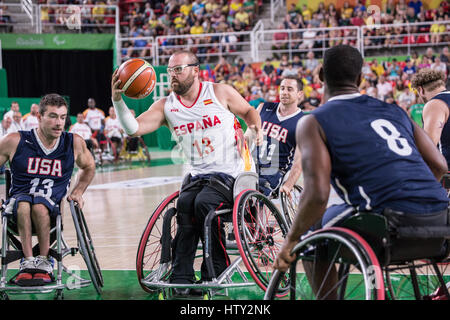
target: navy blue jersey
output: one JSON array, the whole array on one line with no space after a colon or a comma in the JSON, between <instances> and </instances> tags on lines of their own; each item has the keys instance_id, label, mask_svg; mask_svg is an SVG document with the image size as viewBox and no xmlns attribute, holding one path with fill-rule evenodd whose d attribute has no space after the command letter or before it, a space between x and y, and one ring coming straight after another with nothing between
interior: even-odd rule
<instances>
[{"instance_id":1,"label":"navy blue jersey","mask_svg":"<svg viewBox=\"0 0 450 320\"><path fill-rule=\"evenodd\" d=\"M262 126L261 128L264 138L264 142L259 148L258 160L262 175L275 175L279 171L286 173L291 169L295 151L296 143L295 134L297 123L303 114L300 108L297 112L288 116L283 117L279 114L278 109L279 103L275 103L265 102L260 112Z\"/></svg>"},{"instance_id":2,"label":"navy blue jersey","mask_svg":"<svg viewBox=\"0 0 450 320\"><path fill-rule=\"evenodd\" d=\"M448 167L450 168L450 119L448 119L442 131L440 139L440 149L445 158L446 158ZM442 101L446 103L448 108L450 108L450 91L444 91L432 98L433 101L433 99L437 99Z\"/></svg>"},{"instance_id":3,"label":"navy blue jersey","mask_svg":"<svg viewBox=\"0 0 450 320\"><path fill-rule=\"evenodd\" d=\"M331 182L335 190L344 201L360 210L380 212L385 208L415 214L436 212L446 209L448 205L448 199L445 190L436 179L420 154L415 144L413 124L406 113L398 106L389 104L365 95L345 95L332 100L312 112L313 116L317 119L325 134L332 164Z\"/></svg>"},{"instance_id":4,"label":"navy blue jersey","mask_svg":"<svg viewBox=\"0 0 450 320\"><path fill-rule=\"evenodd\" d=\"M21 137L15 153L10 165L12 176L10 195L28 194L45 198L52 205L58 205L61 200L67 192L74 166L73 136L71 133L63 132L59 140L55 146L54 150L46 150L37 137L35 130L29 131L19 131Z\"/></svg>"}]
</instances>

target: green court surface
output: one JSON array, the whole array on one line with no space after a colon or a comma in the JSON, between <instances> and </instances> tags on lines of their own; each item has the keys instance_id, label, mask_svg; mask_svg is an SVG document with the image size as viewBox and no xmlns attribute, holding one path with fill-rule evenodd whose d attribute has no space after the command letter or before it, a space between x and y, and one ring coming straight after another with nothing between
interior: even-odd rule
<instances>
[{"instance_id":1,"label":"green court surface","mask_svg":"<svg viewBox=\"0 0 450 320\"><path fill-rule=\"evenodd\" d=\"M92 285L83 288L72 290L64 289L64 300L158 300L160 297L159 293L147 293L140 287L135 270L103 270L104 285L102 294L98 295ZM214 296L212 300L230 300L234 301L257 300L262 300L264 296L264 292L256 285L251 287L234 288L228 290L228 296L224 295L225 290ZM413 300L413 294L414 290L410 281L409 276L403 275L397 275L392 279L396 298L402 300ZM54 300L55 293L41 294L13 294L9 293L9 300ZM302 292L308 292L310 288L303 274L297 274L297 286L303 286ZM348 284L361 282L361 276L357 275L350 275ZM353 292L349 297L358 299L363 296L362 292ZM425 276L419 276L419 282L423 287L427 282ZM87 271L81 270L81 278L90 279ZM16 270L8 270L8 280L18 271ZM182 300L195 300L202 299L202 297L187 297ZM450 276L444 276L444 282L450 281ZM63 275L63 282L67 283L68 277ZM232 279L237 283L240 279L236 277ZM285 297L281 300L288 300L290 297ZM250 275L246 272L246 276L250 279Z\"/></svg>"},{"instance_id":2,"label":"green court surface","mask_svg":"<svg viewBox=\"0 0 450 320\"><path fill-rule=\"evenodd\" d=\"M103 293L99 296L92 285L83 288L71 290L64 290L64 300L158 300L159 296L158 293L147 293L141 287L138 282L137 275L135 270L102 270L104 281ZM254 287L228 289L229 296L218 295L213 299L226 300L263 300L264 293L260 288L255 285ZM14 294L8 293L10 300L53 300L55 296L55 292L46 294ZM8 270L8 280L16 274L17 270ZM85 279L89 279L88 271L82 270L81 277ZM66 283L69 277L63 275L63 282ZM246 277L251 277L248 273Z\"/></svg>"}]
</instances>

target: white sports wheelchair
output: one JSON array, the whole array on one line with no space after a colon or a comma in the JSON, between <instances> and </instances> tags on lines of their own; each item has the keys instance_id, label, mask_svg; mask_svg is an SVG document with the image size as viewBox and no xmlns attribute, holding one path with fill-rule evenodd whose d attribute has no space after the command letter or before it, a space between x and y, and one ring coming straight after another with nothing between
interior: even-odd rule
<instances>
[{"instance_id":1,"label":"white sports wheelchair","mask_svg":"<svg viewBox=\"0 0 450 320\"><path fill-rule=\"evenodd\" d=\"M63 290L66 289L72 290L88 286L92 284L99 295L101 294L103 285L103 277L95 253L91 236L88 229L82 210L71 200L69 205L77 237L77 247L69 247L63 237L63 227L61 213L51 220L50 243L50 248L49 255L54 258L56 262L55 277L55 282L41 286L19 286L14 284L13 280L17 274L12 276L8 274L8 264L23 258L22 246L18 237L17 225L11 214L8 214L3 204L1 210L2 220L2 239L0 255L2 263L0 277L0 300L9 300L9 294L22 294L45 293L55 292L55 299L60 300L64 298ZM77 252L81 253L91 279L84 279L74 270L70 270L63 265L63 258L70 254L74 256ZM10 188L11 180L11 173L7 169L5 173L6 183L6 198L10 198L8 192ZM33 247L33 256L39 255L39 243ZM69 276L70 281L63 282L63 272Z\"/></svg>"},{"instance_id":2,"label":"white sports wheelchair","mask_svg":"<svg viewBox=\"0 0 450 320\"><path fill-rule=\"evenodd\" d=\"M150 217L139 243L136 262L136 266L139 283L146 292L159 294L160 299L171 298L171 288L191 288L202 289L204 293L203 299L208 299L224 290L227 296L229 288L252 286L257 285L265 291L268 284L272 270L272 264L283 242L288 230L288 214L282 213L272 201L258 191L258 174L250 172L240 173L234 182L233 191L234 202L232 208L215 211L211 211L205 219L204 234L205 244L203 249L199 241L198 251L203 250L205 254L199 253L197 257L204 255L209 274L215 274L210 251L211 247L208 240L213 218L217 216L221 216L221 221L225 221L225 228L227 235L227 252L229 256L236 256L229 266L219 275L214 276L211 281L191 284L179 284L169 283L169 278L171 274L172 254L172 242L177 231L176 214L176 208L179 191L175 192L163 200ZM254 281L249 280L240 265L242 261ZM278 291L277 296L286 294L288 287L288 280L285 286ZM290 203L283 203L289 199L285 198L282 202L284 207L294 206Z\"/></svg>"}]
</instances>

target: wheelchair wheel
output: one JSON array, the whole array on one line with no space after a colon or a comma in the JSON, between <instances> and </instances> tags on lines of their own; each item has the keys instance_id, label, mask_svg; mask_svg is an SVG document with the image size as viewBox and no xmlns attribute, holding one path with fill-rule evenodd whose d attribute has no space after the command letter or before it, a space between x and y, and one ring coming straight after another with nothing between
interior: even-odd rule
<instances>
[{"instance_id":1,"label":"wheelchair wheel","mask_svg":"<svg viewBox=\"0 0 450 320\"><path fill-rule=\"evenodd\" d=\"M240 254L247 269L258 286L264 290L266 290L272 271L272 265L287 233L288 229L281 214L273 203L269 199L259 192L254 190L244 190L238 196L235 201L233 211L233 226L235 237ZM286 294L289 287L289 280L284 278L281 287L277 289L277 294L282 295Z\"/></svg>"},{"instance_id":2,"label":"wheelchair wheel","mask_svg":"<svg viewBox=\"0 0 450 320\"><path fill-rule=\"evenodd\" d=\"M177 226L175 216L175 210L179 192L177 191L162 201L150 218L144 230L139 243L136 261L136 267L139 283L144 291L151 293L155 291L144 285L142 281L154 281L167 280L170 275L171 269L171 240L175 237Z\"/></svg>"},{"instance_id":3,"label":"wheelchair wheel","mask_svg":"<svg viewBox=\"0 0 450 320\"><path fill-rule=\"evenodd\" d=\"M103 287L104 283L101 271L95 252L91 236L86 223L82 210L70 200L70 208L77 236L79 250L86 264L92 282L98 294L101 294L101 288Z\"/></svg>"},{"instance_id":4,"label":"wheelchair wheel","mask_svg":"<svg viewBox=\"0 0 450 320\"><path fill-rule=\"evenodd\" d=\"M391 265L385 268L385 275L387 290L390 299L395 300L450 300L449 292L450 288L450 261L446 260L442 262L437 262L429 260L418 260L410 262L406 265Z\"/></svg>"},{"instance_id":5,"label":"wheelchair wheel","mask_svg":"<svg viewBox=\"0 0 450 320\"><path fill-rule=\"evenodd\" d=\"M285 193L281 193L280 197L281 201L282 209L289 227L292 225L294 218L296 214L297 208L299 204L301 195L303 188L295 184L291 192L291 198L288 197Z\"/></svg>"},{"instance_id":6,"label":"wheelchair wheel","mask_svg":"<svg viewBox=\"0 0 450 320\"><path fill-rule=\"evenodd\" d=\"M366 241L351 230L333 227L316 231L308 235L294 247L293 254L297 254L297 259L292 263L289 271L291 284L288 297L292 300L317 300L328 299L351 300L384 300L384 283L381 268L373 251ZM282 272L276 270L271 279L264 298L269 301L275 298L283 276ZM316 270L320 263L322 270L320 276L315 276L312 270ZM329 280L331 276L335 277L335 285L329 288ZM318 280L313 289L311 285L312 279ZM306 274L305 269L310 269L310 280Z\"/></svg>"}]
</instances>

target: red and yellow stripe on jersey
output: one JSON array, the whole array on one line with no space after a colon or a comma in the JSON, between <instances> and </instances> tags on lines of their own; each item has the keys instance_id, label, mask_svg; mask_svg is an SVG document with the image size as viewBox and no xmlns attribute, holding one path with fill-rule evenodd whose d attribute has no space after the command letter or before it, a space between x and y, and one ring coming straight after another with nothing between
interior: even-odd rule
<instances>
[{"instance_id":1,"label":"red and yellow stripe on jersey","mask_svg":"<svg viewBox=\"0 0 450 320\"><path fill-rule=\"evenodd\" d=\"M241 157L244 161L244 170L246 171L250 171L252 166L251 165L251 158L249 149L245 139L243 131L240 123L236 117L234 120L234 122L235 138L238 151Z\"/></svg>"}]
</instances>

